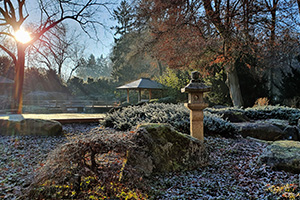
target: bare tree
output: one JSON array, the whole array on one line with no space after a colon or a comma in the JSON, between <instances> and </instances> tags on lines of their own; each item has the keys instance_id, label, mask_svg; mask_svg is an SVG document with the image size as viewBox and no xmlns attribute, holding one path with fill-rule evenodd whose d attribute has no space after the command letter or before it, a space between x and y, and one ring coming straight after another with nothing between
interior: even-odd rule
<instances>
[{"instance_id":1,"label":"bare tree","mask_svg":"<svg viewBox=\"0 0 300 200\"><path fill-rule=\"evenodd\" d=\"M22 28L24 28L25 22L30 14L27 9L26 5L30 0L2 0L0 3L3 3L0 9L0 37L13 39L16 51L11 50L9 46L5 46L4 44L0 44L0 48L12 58L15 64L14 104L13 108L17 109L17 113L22 113L22 100L23 96L22 94L24 78L25 50L42 37L47 32L61 23L67 20L72 20L78 23L84 32L95 39L99 39L97 36L97 29L99 25L104 26L99 19L101 19L100 13L104 9L109 12L108 7L111 3L100 0L89 0L85 1L77 0L73 1L53 0L38 0L40 11L40 21L38 26L31 30L31 40L24 43L16 40L15 34Z\"/></svg>"},{"instance_id":2,"label":"bare tree","mask_svg":"<svg viewBox=\"0 0 300 200\"><path fill-rule=\"evenodd\" d=\"M32 49L31 53L33 58L31 59L33 62L45 65L48 69L52 69L56 70L60 78L62 78L62 70L64 66L66 67L72 65L78 61L74 61L74 57L76 58L79 52L83 53L86 47L79 43L80 39L80 35L75 31L70 32L67 25L60 24L49 31L41 37L41 39L37 41L33 46L32 44Z\"/></svg>"}]
</instances>

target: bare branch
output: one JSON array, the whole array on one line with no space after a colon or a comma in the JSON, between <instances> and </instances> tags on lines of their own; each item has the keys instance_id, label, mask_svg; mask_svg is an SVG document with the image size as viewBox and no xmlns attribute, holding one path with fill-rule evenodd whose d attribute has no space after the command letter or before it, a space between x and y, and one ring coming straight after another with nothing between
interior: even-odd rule
<instances>
[{"instance_id":1,"label":"bare branch","mask_svg":"<svg viewBox=\"0 0 300 200\"><path fill-rule=\"evenodd\" d=\"M11 37L13 38L15 37L11 34L7 32L0 32L0 35L6 35Z\"/></svg>"},{"instance_id":2,"label":"bare branch","mask_svg":"<svg viewBox=\"0 0 300 200\"><path fill-rule=\"evenodd\" d=\"M8 54L12 59L15 64L16 64L16 60L17 60L15 55L13 54L15 53L13 53L5 47L4 46L0 44L0 48Z\"/></svg>"},{"instance_id":3,"label":"bare branch","mask_svg":"<svg viewBox=\"0 0 300 200\"><path fill-rule=\"evenodd\" d=\"M13 5L10 0L4 0L4 4L6 12L10 14L11 16L10 17L15 21L16 21L15 8L14 9ZM7 4L9 6L9 10L8 11Z\"/></svg>"}]
</instances>

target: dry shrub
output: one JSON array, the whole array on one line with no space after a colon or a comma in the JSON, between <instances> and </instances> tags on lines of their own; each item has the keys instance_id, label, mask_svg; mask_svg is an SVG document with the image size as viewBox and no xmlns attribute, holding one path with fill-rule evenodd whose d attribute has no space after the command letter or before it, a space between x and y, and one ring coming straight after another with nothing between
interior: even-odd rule
<instances>
[{"instance_id":1,"label":"dry shrub","mask_svg":"<svg viewBox=\"0 0 300 200\"><path fill-rule=\"evenodd\" d=\"M39 171L25 199L59 199L63 198L72 199L88 199L92 197L96 199L106 198L105 199L113 198L142 199L146 196L137 189L141 187L140 178L131 166L126 166L127 158L127 152L135 145L130 141L135 132L123 133L119 132L101 131L103 132L91 134L86 136L75 137L69 142L59 147L50 153L44 166Z\"/></svg>"},{"instance_id":2,"label":"dry shrub","mask_svg":"<svg viewBox=\"0 0 300 200\"><path fill-rule=\"evenodd\" d=\"M265 106L269 105L269 101L267 97L262 97L264 98L260 98L256 100L254 106L253 107L261 106Z\"/></svg>"}]
</instances>

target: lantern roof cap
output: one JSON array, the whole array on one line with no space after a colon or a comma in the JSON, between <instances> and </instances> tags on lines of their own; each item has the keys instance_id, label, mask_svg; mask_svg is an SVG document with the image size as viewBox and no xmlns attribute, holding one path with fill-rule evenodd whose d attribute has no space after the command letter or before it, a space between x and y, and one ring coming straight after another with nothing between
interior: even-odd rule
<instances>
[{"instance_id":1,"label":"lantern roof cap","mask_svg":"<svg viewBox=\"0 0 300 200\"><path fill-rule=\"evenodd\" d=\"M204 84L200 79L200 73L197 71L193 71L191 74L191 78L192 78L189 84L183 88L181 90L182 93L186 92L190 93L203 92L209 92L211 89L211 87Z\"/></svg>"}]
</instances>

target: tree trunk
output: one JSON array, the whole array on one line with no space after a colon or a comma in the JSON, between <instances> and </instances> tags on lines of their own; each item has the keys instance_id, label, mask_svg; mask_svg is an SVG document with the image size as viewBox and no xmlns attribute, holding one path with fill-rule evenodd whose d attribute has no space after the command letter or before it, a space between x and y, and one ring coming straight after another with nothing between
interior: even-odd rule
<instances>
[{"instance_id":1,"label":"tree trunk","mask_svg":"<svg viewBox=\"0 0 300 200\"><path fill-rule=\"evenodd\" d=\"M24 73L25 57L25 47L23 44L19 43L17 47L18 49L18 56L15 67L14 90L14 98L13 107L12 105L13 112L17 111L17 114L22 114L23 94Z\"/></svg>"},{"instance_id":2,"label":"tree trunk","mask_svg":"<svg viewBox=\"0 0 300 200\"><path fill-rule=\"evenodd\" d=\"M234 68L235 69L230 69L227 73L227 84L229 88L230 92L230 96L234 107L242 107L243 105L243 101L240 88L239 80L238 78L236 69Z\"/></svg>"},{"instance_id":3,"label":"tree trunk","mask_svg":"<svg viewBox=\"0 0 300 200\"><path fill-rule=\"evenodd\" d=\"M162 76L163 72L163 68L161 63L162 62L158 61L159 73L160 76Z\"/></svg>"}]
</instances>

